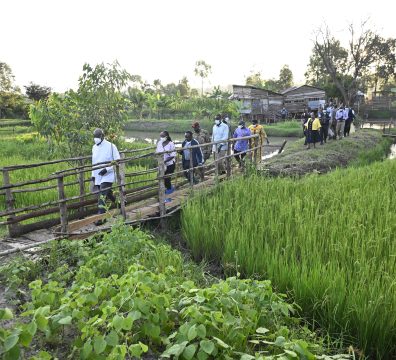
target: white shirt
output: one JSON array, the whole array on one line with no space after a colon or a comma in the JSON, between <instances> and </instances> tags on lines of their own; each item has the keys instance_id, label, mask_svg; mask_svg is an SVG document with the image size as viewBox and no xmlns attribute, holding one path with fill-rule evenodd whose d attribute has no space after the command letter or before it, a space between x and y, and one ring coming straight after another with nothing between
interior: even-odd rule
<instances>
[{"instance_id":1,"label":"white shirt","mask_svg":"<svg viewBox=\"0 0 396 360\"><path fill-rule=\"evenodd\" d=\"M213 126L212 135L212 142L220 141L224 141L228 140L229 136L228 137L229 132L229 128L226 124L222 123L221 122L219 126L215 125ZM221 150L227 150L227 143L225 142L223 146L222 145ZM220 148L218 147L222 144L215 144L216 148Z\"/></svg>"},{"instance_id":2,"label":"white shirt","mask_svg":"<svg viewBox=\"0 0 396 360\"><path fill-rule=\"evenodd\" d=\"M346 120L348 119L349 108L346 107L343 112L343 119Z\"/></svg>"},{"instance_id":3,"label":"white shirt","mask_svg":"<svg viewBox=\"0 0 396 360\"><path fill-rule=\"evenodd\" d=\"M172 141L168 142L164 147L162 141L158 141L157 144L156 153L161 153L165 151L169 151L174 150L170 153L167 153L163 154L164 158L164 162L166 166L173 165L171 164L175 163L176 154L175 147L174 143ZM174 158L171 160L167 160L172 157Z\"/></svg>"},{"instance_id":4,"label":"white shirt","mask_svg":"<svg viewBox=\"0 0 396 360\"><path fill-rule=\"evenodd\" d=\"M338 121L343 120L343 109L338 109L336 115L336 120Z\"/></svg>"},{"instance_id":5,"label":"white shirt","mask_svg":"<svg viewBox=\"0 0 396 360\"><path fill-rule=\"evenodd\" d=\"M92 166L98 163L107 162L120 159L120 155L116 146L105 139L98 145L93 145L92 152ZM115 180L115 175L113 166L109 166L97 169L92 170L92 175L95 179L95 185L100 185L101 183L108 182L113 183ZM99 172L104 168L108 171L102 176L99 175Z\"/></svg>"}]
</instances>

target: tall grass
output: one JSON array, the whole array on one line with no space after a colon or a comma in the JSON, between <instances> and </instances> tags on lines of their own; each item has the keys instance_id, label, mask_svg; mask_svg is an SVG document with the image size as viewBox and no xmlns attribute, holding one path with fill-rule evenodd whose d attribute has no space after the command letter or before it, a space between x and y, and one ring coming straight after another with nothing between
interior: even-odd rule
<instances>
[{"instance_id":1,"label":"tall grass","mask_svg":"<svg viewBox=\"0 0 396 360\"><path fill-rule=\"evenodd\" d=\"M225 267L234 262L237 255L241 273L247 276L254 275L270 279L282 291L291 291L308 316L326 328L333 335L343 335L345 340L357 346L372 358L391 359L396 355L396 161L389 160L365 167L339 170L324 176L310 176L300 180L284 179L268 179L256 176L236 180L223 184L210 196L197 197L186 204L182 216L182 225L185 237L195 257L220 260Z\"/></svg>"}]
</instances>

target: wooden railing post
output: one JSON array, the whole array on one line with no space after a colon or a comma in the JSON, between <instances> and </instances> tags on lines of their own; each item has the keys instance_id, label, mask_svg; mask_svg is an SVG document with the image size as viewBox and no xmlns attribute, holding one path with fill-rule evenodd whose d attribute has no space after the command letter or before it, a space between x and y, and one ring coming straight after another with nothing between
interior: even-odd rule
<instances>
[{"instance_id":1,"label":"wooden railing post","mask_svg":"<svg viewBox=\"0 0 396 360\"><path fill-rule=\"evenodd\" d=\"M232 143L229 139L228 141L227 153L226 166L226 172L227 178L230 178L231 174L231 161L232 161L230 156L231 154L231 147Z\"/></svg>"},{"instance_id":2,"label":"wooden railing post","mask_svg":"<svg viewBox=\"0 0 396 360\"><path fill-rule=\"evenodd\" d=\"M14 210L15 201L12 190L11 188L7 188L6 190L5 188L5 193L6 207L7 211L11 211ZM10 185L9 171L5 169L3 169L3 185L5 186ZM11 237L16 236L17 232L17 225L15 224L9 224L8 226L9 236ZM13 220L15 216L11 215L6 219L9 220Z\"/></svg>"},{"instance_id":3,"label":"wooden railing post","mask_svg":"<svg viewBox=\"0 0 396 360\"><path fill-rule=\"evenodd\" d=\"M79 186L79 195L81 196L85 195L85 174L83 171L79 171L77 175ZM81 167L85 166L84 165L84 163L83 159L79 159L78 161L78 165ZM80 212L83 212L87 209L85 208L84 207L79 209Z\"/></svg>"},{"instance_id":4,"label":"wooden railing post","mask_svg":"<svg viewBox=\"0 0 396 360\"><path fill-rule=\"evenodd\" d=\"M61 232L65 235L68 231L67 209L67 204L65 200L66 199L64 187L64 177L60 175L57 179L58 191L58 198L60 202L59 205L60 216L61 228Z\"/></svg>"},{"instance_id":5,"label":"wooden railing post","mask_svg":"<svg viewBox=\"0 0 396 360\"><path fill-rule=\"evenodd\" d=\"M120 170L120 165L117 161L116 166L116 173L119 190L120 211L120 212L123 217L125 221L126 218L125 199L125 175L121 169Z\"/></svg>"},{"instance_id":6,"label":"wooden railing post","mask_svg":"<svg viewBox=\"0 0 396 360\"><path fill-rule=\"evenodd\" d=\"M259 142L257 138L254 138L254 143L253 141L254 145L253 156L253 161L255 165L256 167L257 165L257 154L258 150L257 145Z\"/></svg>"},{"instance_id":7,"label":"wooden railing post","mask_svg":"<svg viewBox=\"0 0 396 360\"><path fill-rule=\"evenodd\" d=\"M158 161L158 193L159 211L160 217L164 216L166 215L165 198L165 187L164 183L165 167L163 154L159 154L157 159Z\"/></svg>"},{"instance_id":8,"label":"wooden railing post","mask_svg":"<svg viewBox=\"0 0 396 360\"><path fill-rule=\"evenodd\" d=\"M217 178L219 174L218 156L218 151L217 153L218 145L219 144L216 144L213 146L215 150L214 149L214 154L215 170L215 177Z\"/></svg>"},{"instance_id":9,"label":"wooden railing post","mask_svg":"<svg viewBox=\"0 0 396 360\"><path fill-rule=\"evenodd\" d=\"M190 158L189 157L190 168L188 173L189 175L189 180L191 188L193 187L194 183L194 174L193 157L193 151L190 147L190 149L188 149Z\"/></svg>"}]
</instances>

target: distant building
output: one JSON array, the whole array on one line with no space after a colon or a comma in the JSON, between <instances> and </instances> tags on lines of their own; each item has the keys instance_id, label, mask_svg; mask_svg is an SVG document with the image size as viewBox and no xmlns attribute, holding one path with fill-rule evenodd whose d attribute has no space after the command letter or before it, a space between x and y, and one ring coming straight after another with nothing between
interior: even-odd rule
<instances>
[{"instance_id":1,"label":"distant building","mask_svg":"<svg viewBox=\"0 0 396 360\"><path fill-rule=\"evenodd\" d=\"M244 118L251 120L255 119L260 120L271 118L271 116L282 108L283 104L283 95L272 91L252 86L233 85L233 93L230 98L236 100L240 101L240 112Z\"/></svg>"},{"instance_id":2,"label":"distant building","mask_svg":"<svg viewBox=\"0 0 396 360\"><path fill-rule=\"evenodd\" d=\"M309 109L316 110L325 104L326 95L324 90L319 88L308 85L297 86L286 89L279 93L264 89L252 86L233 85L233 93L230 99L240 100L240 112L243 117L251 120L255 119L260 120L275 121L281 118L280 112L283 106L290 115L297 115Z\"/></svg>"},{"instance_id":3,"label":"distant building","mask_svg":"<svg viewBox=\"0 0 396 360\"><path fill-rule=\"evenodd\" d=\"M320 107L324 108L323 107L326 101L326 94L324 90L320 88L308 85L304 85L300 86L296 86L286 89L281 92L284 97L284 105L288 112L292 114L298 114L303 112L306 110L316 110Z\"/></svg>"}]
</instances>

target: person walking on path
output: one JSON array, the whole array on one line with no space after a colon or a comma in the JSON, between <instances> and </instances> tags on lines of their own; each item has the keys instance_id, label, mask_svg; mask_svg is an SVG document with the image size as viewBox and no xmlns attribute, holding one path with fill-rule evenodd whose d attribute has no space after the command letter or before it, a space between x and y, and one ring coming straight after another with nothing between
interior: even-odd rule
<instances>
[{"instance_id":1,"label":"person walking on path","mask_svg":"<svg viewBox=\"0 0 396 360\"><path fill-rule=\"evenodd\" d=\"M311 112L311 118L307 121L306 125L307 135L307 142L308 146L307 149L310 149L310 145L313 144L314 148L316 147L315 144L320 141L320 136L319 131L321 127L320 121L316 116L315 118L315 113Z\"/></svg>"},{"instance_id":2,"label":"person walking on path","mask_svg":"<svg viewBox=\"0 0 396 360\"><path fill-rule=\"evenodd\" d=\"M160 134L160 138L158 142L157 141L156 153L162 153L166 151L172 151L163 154L163 158L165 169L164 175L170 175L174 173L175 169L176 154L175 147L174 143L173 143L168 131L162 131ZM174 192L174 188L171 182L171 177L165 177L164 180L165 190L165 194L168 195ZM165 201L169 203L170 199L167 199Z\"/></svg>"},{"instance_id":3,"label":"person walking on path","mask_svg":"<svg viewBox=\"0 0 396 360\"><path fill-rule=\"evenodd\" d=\"M352 108L349 108L348 111L347 119L345 120L344 137L349 136L350 134L351 124L352 124L355 117L354 112Z\"/></svg>"},{"instance_id":4,"label":"person walking on path","mask_svg":"<svg viewBox=\"0 0 396 360\"><path fill-rule=\"evenodd\" d=\"M342 138L344 134L345 121L344 118L344 109L341 105L340 107L336 113L336 129L335 140L338 136L338 139L342 139Z\"/></svg>"},{"instance_id":5,"label":"person walking on path","mask_svg":"<svg viewBox=\"0 0 396 360\"><path fill-rule=\"evenodd\" d=\"M252 125L248 126L252 136L257 134L260 136L255 138L250 139L250 148L253 148L259 146L259 144L263 144L264 142L264 138L269 145L269 141L266 133L262 125L258 124L258 121L254 119L253 121L252 119ZM262 158L262 146L260 146L257 150L257 156L259 160L260 162Z\"/></svg>"},{"instance_id":6,"label":"person walking on path","mask_svg":"<svg viewBox=\"0 0 396 360\"><path fill-rule=\"evenodd\" d=\"M246 152L249 148L249 139L241 139L243 140L238 140L234 143L233 148L235 157L238 163L240 168L245 166L244 165L244 157L246 156ZM244 120L240 120L237 129L234 131L233 138L237 138L236 139L249 136L251 135L251 131L247 128L246 128Z\"/></svg>"},{"instance_id":7,"label":"person walking on path","mask_svg":"<svg viewBox=\"0 0 396 360\"><path fill-rule=\"evenodd\" d=\"M95 191L100 191L98 198L98 214L102 214L106 212L106 199L111 200L116 206L116 199L112 190L112 186L115 181L115 175L113 166L112 165L92 170L91 181L93 182ZM119 151L115 145L105 139L104 133L102 129L99 128L95 129L93 134L95 143L92 148L92 165L94 166L101 163L114 161L120 159ZM98 226L103 224L106 220L99 220L94 224Z\"/></svg>"},{"instance_id":8,"label":"person walking on path","mask_svg":"<svg viewBox=\"0 0 396 360\"><path fill-rule=\"evenodd\" d=\"M221 115L216 115L215 119L215 123L212 130L212 142L223 141L213 145L212 148L213 154L214 152L215 161L218 160L217 163L220 175L225 173L225 169L224 158L226 155L228 147L227 141L229 137L229 128L226 124L221 121Z\"/></svg>"},{"instance_id":9,"label":"person walking on path","mask_svg":"<svg viewBox=\"0 0 396 360\"><path fill-rule=\"evenodd\" d=\"M188 181L192 180L194 184L198 183L198 179L194 178L194 168L198 166L202 166L204 162L203 155L200 147L197 147L190 150L189 148L193 146L199 145L197 140L193 139L193 135L191 131L185 131L185 139L182 144L183 150L178 151L182 154L182 165L184 170L184 174ZM190 156L192 156L192 168L191 165Z\"/></svg>"},{"instance_id":10,"label":"person walking on path","mask_svg":"<svg viewBox=\"0 0 396 360\"><path fill-rule=\"evenodd\" d=\"M204 144L209 143L211 142L211 138L208 132L200 127L200 125L197 121L192 124L192 128L194 129L193 136L193 138L198 141L199 144ZM211 152L211 146L209 145L201 148L203 155L204 162L205 162L210 158ZM203 167L196 170L199 173L201 181L204 181L204 176L205 170Z\"/></svg>"}]
</instances>

